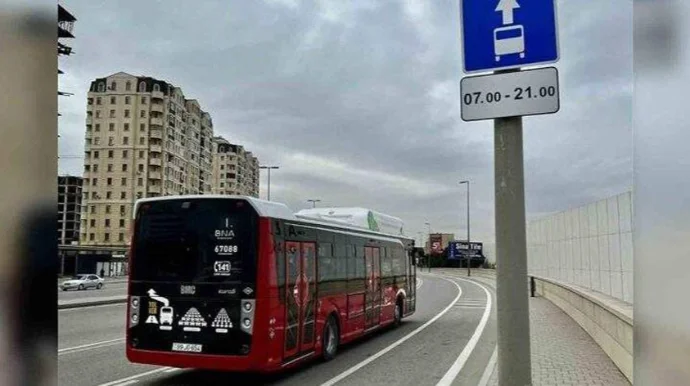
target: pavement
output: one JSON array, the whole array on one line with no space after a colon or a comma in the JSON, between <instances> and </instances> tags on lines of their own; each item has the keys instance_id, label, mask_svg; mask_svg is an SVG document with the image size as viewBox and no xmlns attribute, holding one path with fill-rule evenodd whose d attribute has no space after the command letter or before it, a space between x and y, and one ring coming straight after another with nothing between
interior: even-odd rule
<instances>
[{"instance_id":1,"label":"pavement","mask_svg":"<svg viewBox=\"0 0 690 386\"><path fill-rule=\"evenodd\" d=\"M562 310L545 298L535 297L529 299L530 318L531 351L532 377L533 385L599 385L606 386L629 385L631 384L589 334ZM495 273L489 270L473 270L474 279L493 286L495 282ZM498 385L498 377L497 366L494 367L488 380L488 385ZM438 270L437 272L460 277L466 276L466 271Z\"/></svg>"},{"instance_id":2,"label":"pavement","mask_svg":"<svg viewBox=\"0 0 690 386\"><path fill-rule=\"evenodd\" d=\"M486 370L496 343L495 308L486 306L494 296L490 287L461 279L447 279L420 274L417 307L416 313L405 319L399 328L385 330L341 348L336 358L330 362L315 361L296 370L271 376L205 371L133 364L128 362L124 354L125 304L117 304L59 310L58 363L58 384L79 386L90 385L108 386L141 385L292 385L438 385L477 385ZM450 377L449 383L438 383L445 377Z\"/></svg>"}]
</instances>

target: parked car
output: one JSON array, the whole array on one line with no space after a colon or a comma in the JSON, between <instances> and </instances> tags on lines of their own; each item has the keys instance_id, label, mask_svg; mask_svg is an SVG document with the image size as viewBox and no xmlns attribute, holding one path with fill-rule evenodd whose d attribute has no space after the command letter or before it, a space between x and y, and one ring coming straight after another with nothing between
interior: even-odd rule
<instances>
[{"instance_id":1,"label":"parked car","mask_svg":"<svg viewBox=\"0 0 690 386\"><path fill-rule=\"evenodd\" d=\"M83 290L89 288L94 288L99 289L103 288L104 284L104 279L94 274L81 274L83 275L78 275L69 280L66 281L61 284L62 291L67 291L68 289L72 289Z\"/></svg>"}]
</instances>

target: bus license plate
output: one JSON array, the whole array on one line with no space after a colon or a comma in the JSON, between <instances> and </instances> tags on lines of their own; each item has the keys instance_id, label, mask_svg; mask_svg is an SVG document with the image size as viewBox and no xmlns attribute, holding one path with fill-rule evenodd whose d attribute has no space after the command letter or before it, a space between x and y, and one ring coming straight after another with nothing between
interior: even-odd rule
<instances>
[{"instance_id":1,"label":"bus license plate","mask_svg":"<svg viewBox=\"0 0 690 386\"><path fill-rule=\"evenodd\" d=\"M202 346L201 344L181 343L173 343L172 348L173 351L192 352L202 352Z\"/></svg>"}]
</instances>

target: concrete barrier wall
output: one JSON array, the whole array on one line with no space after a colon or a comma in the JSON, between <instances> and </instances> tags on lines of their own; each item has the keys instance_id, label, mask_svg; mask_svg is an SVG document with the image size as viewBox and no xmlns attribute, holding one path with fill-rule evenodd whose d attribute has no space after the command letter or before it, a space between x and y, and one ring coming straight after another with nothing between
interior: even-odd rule
<instances>
[{"instance_id":1,"label":"concrete barrier wall","mask_svg":"<svg viewBox=\"0 0 690 386\"><path fill-rule=\"evenodd\" d=\"M528 273L597 291L629 303L633 303L633 287L632 192L627 192L622 194L532 221L527 224Z\"/></svg>"},{"instance_id":2,"label":"concrete barrier wall","mask_svg":"<svg viewBox=\"0 0 690 386\"><path fill-rule=\"evenodd\" d=\"M548 279L535 276L536 292L538 296L542 296L549 300L564 311L584 329L612 360L629 381L633 384L633 332L632 305L600 293Z\"/></svg>"}]
</instances>

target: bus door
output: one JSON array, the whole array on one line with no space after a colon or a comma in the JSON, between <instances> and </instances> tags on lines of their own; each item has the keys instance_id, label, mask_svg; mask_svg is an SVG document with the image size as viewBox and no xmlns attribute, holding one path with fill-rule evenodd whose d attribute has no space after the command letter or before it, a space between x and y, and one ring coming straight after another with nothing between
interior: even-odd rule
<instances>
[{"instance_id":1,"label":"bus door","mask_svg":"<svg viewBox=\"0 0 690 386\"><path fill-rule=\"evenodd\" d=\"M379 323L380 309L380 282L380 264L379 248L365 247L365 272L366 276L365 281L365 330L372 327Z\"/></svg>"},{"instance_id":2,"label":"bus door","mask_svg":"<svg viewBox=\"0 0 690 386\"><path fill-rule=\"evenodd\" d=\"M415 304L417 284L416 281L416 254L410 249L406 249L406 262L408 279L407 280L407 294L406 300L407 304L406 311L411 312L415 311Z\"/></svg>"},{"instance_id":3,"label":"bus door","mask_svg":"<svg viewBox=\"0 0 690 386\"><path fill-rule=\"evenodd\" d=\"M284 346L284 357L288 358L303 352L312 350L315 342L315 308L316 290L315 243L286 242L285 254L286 264L286 283L285 302L286 316Z\"/></svg>"}]
</instances>

